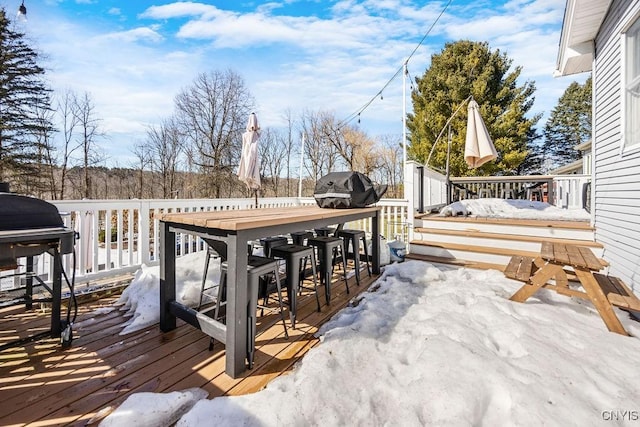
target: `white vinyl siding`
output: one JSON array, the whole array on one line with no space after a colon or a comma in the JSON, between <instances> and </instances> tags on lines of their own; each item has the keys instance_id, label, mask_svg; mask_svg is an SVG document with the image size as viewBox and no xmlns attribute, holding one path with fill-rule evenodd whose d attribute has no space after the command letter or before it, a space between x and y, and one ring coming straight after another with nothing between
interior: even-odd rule
<instances>
[{"instance_id":1,"label":"white vinyl siding","mask_svg":"<svg viewBox=\"0 0 640 427\"><path fill-rule=\"evenodd\" d=\"M624 97L623 104L624 108L622 117L624 133L623 138L623 151L635 148L640 146L640 18L636 20L623 36L624 56L625 66L623 78L624 92Z\"/></svg>"},{"instance_id":2,"label":"white vinyl siding","mask_svg":"<svg viewBox=\"0 0 640 427\"><path fill-rule=\"evenodd\" d=\"M593 164L593 182L592 205L597 241L605 246L603 256L610 264L609 274L620 277L640 296L640 145L630 145L621 150L621 144L625 143L630 107L626 96L629 55L627 38L633 30L637 30L640 13L640 1L613 0L595 39L596 54L593 68L594 94L593 142L592 146ZM632 116L637 126L640 120L640 111ZM640 61L640 54L635 53L634 60ZM636 37L635 50L640 46Z\"/></svg>"}]
</instances>

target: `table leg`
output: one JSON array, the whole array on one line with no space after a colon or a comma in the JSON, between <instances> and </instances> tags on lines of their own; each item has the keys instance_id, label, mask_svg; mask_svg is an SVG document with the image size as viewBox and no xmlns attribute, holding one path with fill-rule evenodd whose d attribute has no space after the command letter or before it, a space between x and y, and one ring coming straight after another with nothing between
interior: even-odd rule
<instances>
[{"instance_id":1,"label":"table leg","mask_svg":"<svg viewBox=\"0 0 640 427\"><path fill-rule=\"evenodd\" d=\"M256 319L259 282L260 281L258 277L252 276L252 277L248 284L248 297L249 301L247 307L247 343L247 352L248 368L253 369L253 364L255 349Z\"/></svg>"},{"instance_id":2,"label":"table leg","mask_svg":"<svg viewBox=\"0 0 640 427\"><path fill-rule=\"evenodd\" d=\"M247 323L248 319L247 312L249 305L249 295L247 279L247 251L246 246L247 238L242 232L235 235L229 235L227 242L228 267L227 276L227 309L226 364L226 373L233 378L238 377L245 369L245 359L247 355L248 331Z\"/></svg>"},{"instance_id":3,"label":"table leg","mask_svg":"<svg viewBox=\"0 0 640 427\"><path fill-rule=\"evenodd\" d=\"M591 301L609 330L609 331L628 336L628 335L614 311L606 296L596 281L591 271L576 267L575 272Z\"/></svg>"},{"instance_id":4,"label":"table leg","mask_svg":"<svg viewBox=\"0 0 640 427\"><path fill-rule=\"evenodd\" d=\"M163 245L161 249L160 258L160 328L163 332L167 332L176 328L176 316L171 313L169 309L169 303L175 300L176 295L175 282L175 266L176 262L175 258L176 244L175 232L172 232L168 223L161 222L160 231L160 241Z\"/></svg>"},{"instance_id":5,"label":"table leg","mask_svg":"<svg viewBox=\"0 0 640 427\"><path fill-rule=\"evenodd\" d=\"M511 296L510 300L518 302L524 302L533 295L551 279L562 273L558 270L562 270L561 266L555 264L547 263L532 276L529 283L524 284L515 294Z\"/></svg>"},{"instance_id":6,"label":"table leg","mask_svg":"<svg viewBox=\"0 0 640 427\"><path fill-rule=\"evenodd\" d=\"M381 211L377 210L375 215L372 219L372 251L371 255L372 259L372 270L373 274L378 275L380 274L380 233L381 215Z\"/></svg>"}]
</instances>

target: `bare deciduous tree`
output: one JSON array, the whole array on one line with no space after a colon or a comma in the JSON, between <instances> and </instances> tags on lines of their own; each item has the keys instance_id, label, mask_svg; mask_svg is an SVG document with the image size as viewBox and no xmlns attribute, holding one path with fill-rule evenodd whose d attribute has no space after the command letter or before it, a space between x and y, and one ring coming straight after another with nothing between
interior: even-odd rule
<instances>
[{"instance_id":1,"label":"bare deciduous tree","mask_svg":"<svg viewBox=\"0 0 640 427\"><path fill-rule=\"evenodd\" d=\"M281 175L283 174L289 155L287 148L287 137L270 129L263 129L260 136L259 149L261 161L261 176L266 176L270 177L267 186L271 188L274 197L282 196L279 191L281 186Z\"/></svg>"},{"instance_id":2,"label":"bare deciduous tree","mask_svg":"<svg viewBox=\"0 0 640 427\"><path fill-rule=\"evenodd\" d=\"M229 196L233 189L233 171L238 162L241 143L241 135L249 114L254 106L253 98L245 86L243 79L233 71L228 70L224 72L218 71L200 74L191 85L180 93L175 100L178 122L187 142L194 147L195 161L203 175L202 192L207 197L222 197L225 190Z\"/></svg>"},{"instance_id":3,"label":"bare deciduous tree","mask_svg":"<svg viewBox=\"0 0 640 427\"><path fill-rule=\"evenodd\" d=\"M286 196L289 197L295 194L295 190L292 192L292 182L291 175L292 165L297 163L295 163L294 159L299 159L300 151L299 145L294 140L293 135L295 134L294 127L294 122L291 110L285 110L284 117L287 125L286 130L286 135L283 140L286 157L285 162L286 160ZM292 156L296 156L293 159Z\"/></svg>"},{"instance_id":4,"label":"bare deciduous tree","mask_svg":"<svg viewBox=\"0 0 640 427\"><path fill-rule=\"evenodd\" d=\"M338 154L345 163L348 169L352 171L358 171L368 175L378 166L377 160L378 154L375 148L375 142L359 129L351 126L345 126L343 129L331 131L327 136L327 140L331 143Z\"/></svg>"},{"instance_id":5,"label":"bare deciduous tree","mask_svg":"<svg viewBox=\"0 0 640 427\"><path fill-rule=\"evenodd\" d=\"M137 170L138 178L136 188L137 197L141 199L147 195L152 198L154 197L153 190L154 185L151 185L149 193L145 193L144 188L144 181L145 171L153 161L152 149L150 145L147 141L141 141L135 143L131 151L137 160L133 166Z\"/></svg>"},{"instance_id":6,"label":"bare deciduous tree","mask_svg":"<svg viewBox=\"0 0 640 427\"><path fill-rule=\"evenodd\" d=\"M388 189L385 197L391 198L403 196L402 192L401 183L403 171L402 170L402 155L401 136L385 135L378 138L378 166L373 173L371 178L378 182L388 184Z\"/></svg>"},{"instance_id":7,"label":"bare deciduous tree","mask_svg":"<svg viewBox=\"0 0 640 427\"><path fill-rule=\"evenodd\" d=\"M333 145L328 140L326 136L333 132L335 120L332 114L325 112L312 112L308 111L303 114L301 121L301 131L305 135L304 144L305 168L314 181L329 172L333 171L337 163L338 155Z\"/></svg>"},{"instance_id":8,"label":"bare deciduous tree","mask_svg":"<svg viewBox=\"0 0 640 427\"><path fill-rule=\"evenodd\" d=\"M104 156L99 151L97 145L97 139L104 136L99 126L100 120L96 115L95 106L88 92L86 92L80 97L74 95L73 102L72 113L77 121L77 125L80 134L77 136L78 144L82 152L81 164L83 171L83 181L81 187L81 197L87 198L91 198L91 182L90 178L89 167L97 165L104 160Z\"/></svg>"},{"instance_id":9,"label":"bare deciduous tree","mask_svg":"<svg viewBox=\"0 0 640 427\"><path fill-rule=\"evenodd\" d=\"M65 90L61 97L57 100L57 113L61 124L62 146L58 153L58 162L60 170L60 175L59 198L64 200L65 194L68 171L71 164L71 157L74 151L80 147L74 140L75 131L78 124L78 119L75 113L74 115L75 100L77 97L73 91L69 90Z\"/></svg>"},{"instance_id":10,"label":"bare deciduous tree","mask_svg":"<svg viewBox=\"0 0 640 427\"><path fill-rule=\"evenodd\" d=\"M34 120L38 125L33 127L32 131L35 139L38 152L37 168L38 172L33 178L41 182L33 187L33 192L37 197L57 199L56 184L56 168L55 147L52 140L55 129L52 124L54 120L55 111L50 108L50 99L46 102L39 103L33 108Z\"/></svg>"},{"instance_id":11,"label":"bare deciduous tree","mask_svg":"<svg viewBox=\"0 0 640 427\"><path fill-rule=\"evenodd\" d=\"M177 174L180 156L182 152L182 137L174 117L162 122L158 127L150 127L147 133L150 160L152 165L153 171L158 174L162 191L162 198L168 198L175 194L177 190Z\"/></svg>"}]
</instances>

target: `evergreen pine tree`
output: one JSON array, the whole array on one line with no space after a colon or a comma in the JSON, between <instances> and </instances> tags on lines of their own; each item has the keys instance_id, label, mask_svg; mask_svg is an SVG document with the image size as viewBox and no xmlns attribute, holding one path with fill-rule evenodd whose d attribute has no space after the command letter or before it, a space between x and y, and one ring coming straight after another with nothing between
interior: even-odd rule
<instances>
[{"instance_id":1,"label":"evergreen pine tree","mask_svg":"<svg viewBox=\"0 0 640 427\"><path fill-rule=\"evenodd\" d=\"M13 190L33 194L35 189L43 184L39 175L42 169L43 153L51 150L50 139L42 136L53 132L53 125L42 112L51 109L50 90L44 82L44 69L37 64L38 54L25 41L25 35L14 29L4 9L0 7L0 182L10 182Z\"/></svg>"},{"instance_id":2,"label":"evergreen pine tree","mask_svg":"<svg viewBox=\"0 0 640 427\"><path fill-rule=\"evenodd\" d=\"M592 100L591 77L582 85L576 82L571 83L560 98L557 105L552 111L550 116L546 123L544 131L544 154L550 161L550 167L555 168L568 164L580 158L582 154L574 147L591 139L591 112Z\"/></svg>"},{"instance_id":3,"label":"evergreen pine tree","mask_svg":"<svg viewBox=\"0 0 640 427\"><path fill-rule=\"evenodd\" d=\"M480 112L498 153L498 158L477 169L469 169L464 160L464 148L467 120L466 103L451 121L452 133L452 146L450 158L451 176L515 174L528 153L528 144L536 138L533 127L539 119L538 115L531 118L524 117L533 105L534 82L527 82L520 87L515 83L522 69L518 67L510 72L512 61L503 52L490 50L487 43L464 40L446 44L442 52L432 56L430 66L421 78L416 78L417 87L412 94L413 113L408 115L407 125L410 133L408 152L410 157L420 162L426 162L432 147L445 124L461 104L471 95L480 106ZM444 170L447 150L447 131L438 142L429 166Z\"/></svg>"}]
</instances>

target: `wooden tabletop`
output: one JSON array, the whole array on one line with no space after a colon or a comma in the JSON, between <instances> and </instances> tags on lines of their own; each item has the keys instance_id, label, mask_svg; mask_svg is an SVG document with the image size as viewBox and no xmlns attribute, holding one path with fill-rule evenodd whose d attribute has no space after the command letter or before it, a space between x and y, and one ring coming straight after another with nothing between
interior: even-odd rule
<instances>
[{"instance_id":1,"label":"wooden tabletop","mask_svg":"<svg viewBox=\"0 0 640 427\"><path fill-rule=\"evenodd\" d=\"M541 249L541 257L545 260L573 267L585 268L594 271L599 271L604 267L600 261L589 248L575 245L555 243L543 242Z\"/></svg>"},{"instance_id":2,"label":"wooden tabletop","mask_svg":"<svg viewBox=\"0 0 640 427\"><path fill-rule=\"evenodd\" d=\"M366 213L373 214L382 207L372 207L349 209L328 209L315 206L297 206L292 207L249 209L180 213L165 213L156 215L161 221L179 224L234 231L305 221L334 218L340 219L352 214L356 215Z\"/></svg>"}]
</instances>

